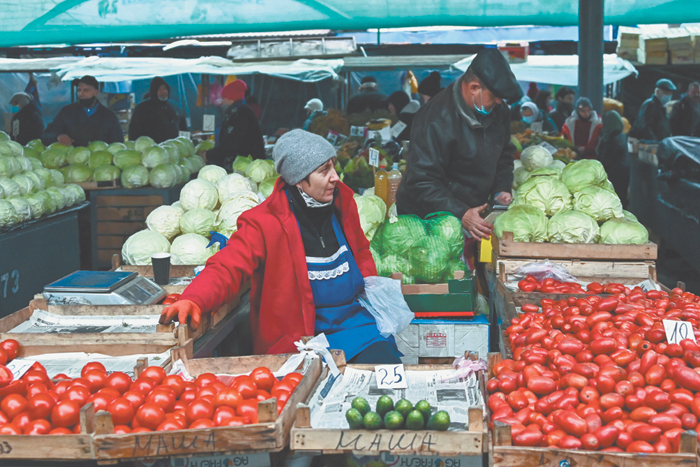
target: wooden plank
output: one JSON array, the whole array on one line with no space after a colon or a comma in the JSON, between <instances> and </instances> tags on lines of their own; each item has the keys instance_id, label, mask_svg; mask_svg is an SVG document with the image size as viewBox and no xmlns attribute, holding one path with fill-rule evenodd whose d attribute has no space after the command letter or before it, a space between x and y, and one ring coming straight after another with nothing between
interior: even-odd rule
<instances>
[{"instance_id":1,"label":"wooden plank","mask_svg":"<svg viewBox=\"0 0 700 467\"><path fill-rule=\"evenodd\" d=\"M160 206L164 204L163 196L155 195L98 195L93 202L98 206L116 207L123 206Z\"/></svg>"},{"instance_id":2,"label":"wooden plank","mask_svg":"<svg viewBox=\"0 0 700 467\"><path fill-rule=\"evenodd\" d=\"M121 234L130 235L140 230L144 230L146 226L145 222L141 221L115 222L108 222L105 221L97 223L97 234L116 235Z\"/></svg>"},{"instance_id":3,"label":"wooden plank","mask_svg":"<svg viewBox=\"0 0 700 467\"><path fill-rule=\"evenodd\" d=\"M137 207L124 207L120 208L114 207L101 207L96 210L97 218L98 221L145 221L147 216L157 207L154 206L141 206Z\"/></svg>"},{"instance_id":4,"label":"wooden plank","mask_svg":"<svg viewBox=\"0 0 700 467\"><path fill-rule=\"evenodd\" d=\"M35 435L0 435L0 458L7 459L29 459L46 461L55 460L77 460L92 459L92 439L90 435L82 434L78 435L44 435L39 438ZM7 461L3 461L3 465L7 465Z\"/></svg>"},{"instance_id":5,"label":"wooden plank","mask_svg":"<svg viewBox=\"0 0 700 467\"><path fill-rule=\"evenodd\" d=\"M580 451L556 449L520 447L512 447L494 446L492 467L510 467L533 466L558 467L565 465L580 467L600 466L605 467L654 467L697 466L697 456L693 454L660 454L608 453L592 451Z\"/></svg>"},{"instance_id":6,"label":"wooden plank","mask_svg":"<svg viewBox=\"0 0 700 467\"><path fill-rule=\"evenodd\" d=\"M603 283L612 282L622 279L626 279L642 281L651 278L656 279L656 272L654 263L645 261L637 262L611 261L584 261L577 259L553 260L552 263L562 266L572 275L580 280L593 279ZM505 282L506 278L514 273L521 267L540 260L534 259L514 259L497 257L495 261L495 267L499 277Z\"/></svg>"},{"instance_id":7,"label":"wooden plank","mask_svg":"<svg viewBox=\"0 0 700 467\"><path fill-rule=\"evenodd\" d=\"M173 344L163 345L159 345L148 343L125 343L113 344L115 343L104 344L71 343L70 338L63 343L59 343L52 345L36 345L32 342L20 342L21 346L19 354L19 357L26 358L38 355L58 353L80 352L105 354L111 356L122 356L138 354L160 354L172 349Z\"/></svg>"},{"instance_id":8,"label":"wooden plank","mask_svg":"<svg viewBox=\"0 0 700 467\"><path fill-rule=\"evenodd\" d=\"M96 239L97 249L107 249L118 250L120 251L128 236L124 235L98 235Z\"/></svg>"},{"instance_id":9,"label":"wooden plank","mask_svg":"<svg viewBox=\"0 0 700 467\"><path fill-rule=\"evenodd\" d=\"M109 262L111 258L112 258L114 254L119 254L121 251L121 249L98 249L97 252L97 257L100 262ZM129 237L125 236L124 241Z\"/></svg>"}]
</instances>

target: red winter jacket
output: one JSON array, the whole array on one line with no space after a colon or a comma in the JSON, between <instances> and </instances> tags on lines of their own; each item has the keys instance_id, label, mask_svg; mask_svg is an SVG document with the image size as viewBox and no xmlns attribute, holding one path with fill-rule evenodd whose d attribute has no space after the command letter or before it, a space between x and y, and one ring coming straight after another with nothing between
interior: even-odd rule
<instances>
[{"instance_id":1,"label":"red winter jacket","mask_svg":"<svg viewBox=\"0 0 700 467\"><path fill-rule=\"evenodd\" d=\"M205 268L184 291L180 299L194 301L205 314L218 308L235 297L240 287L247 279L251 279L250 314L255 354L275 354L296 352L295 342L303 336L313 336L315 328L315 307L308 275L305 251L297 221L284 190L286 184L279 178L270 197L260 205L242 214L237 221L238 231L231 236L227 246L209 259ZM357 206L353 198L353 191L343 183L337 182L338 193L335 203L348 244L363 276L376 275L376 267L366 239L360 225Z\"/></svg>"}]
</instances>

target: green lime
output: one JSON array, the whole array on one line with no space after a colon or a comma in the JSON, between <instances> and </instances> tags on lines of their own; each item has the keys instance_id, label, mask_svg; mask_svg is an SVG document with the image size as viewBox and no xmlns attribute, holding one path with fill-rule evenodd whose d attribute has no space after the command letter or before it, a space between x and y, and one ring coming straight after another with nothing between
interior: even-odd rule
<instances>
[{"instance_id":1,"label":"green lime","mask_svg":"<svg viewBox=\"0 0 700 467\"><path fill-rule=\"evenodd\" d=\"M346 412L346 419L349 423L350 429L363 429L364 427L363 421L363 417L361 413L358 409L352 408Z\"/></svg>"},{"instance_id":2,"label":"green lime","mask_svg":"<svg viewBox=\"0 0 700 467\"><path fill-rule=\"evenodd\" d=\"M384 417L384 423L386 428L390 430L397 430L403 427L404 419L402 415L397 411L388 411Z\"/></svg>"},{"instance_id":3,"label":"green lime","mask_svg":"<svg viewBox=\"0 0 700 467\"><path fill-rule=\"evenodd\" d=\"M423 416L421 412L417 410L413 410L408 413L406 420L406 427L411 430L422 430L424 427L424 420Z\"/></svg>"},{"instance_id":4,"label":"green lime","mask_svg":"<svg viewBox=\"0 0 700 467\"><path fill-rule=\"evenodd\" d=\"M376 412L369 412L364 416L363 421L364 427L368 430L377 430L381 428L383 424L381 416Z\"/></svg>"},{"instance_id":5,"label":"green lime","mask_svg":"<svg viewBox=\"0 0 700 467\"><path fill-rule=\"evenodd\" d=\"M430 417L427 424L427 428L430 430L442 431L446 431L450 424L450 418L449 414L445 411L439 411Z\"/></svg>"},{"instance_id":6,"label":"green lime","mask_svg":"<svg viewBox=\"0 0 700 467\"><path fill-rule=\"evenodd\" d=\"M376 406L376 411L379 415L383 417L386 413L394 409L394 404L392 398L385 395L380 397L377 401Z\"/></svg>"},{"instance_id":7,"label":"green lime","mask_svg":"<svg viewBox=\"0 0 700 467\"><path fill-rule=\"evenodd\" d=\"M370 413L370 408L369 404L367 400L361 397L358 397L354 398L351 404L352 408L353 408L359 411L362 416L366 415L369 411Z\"/></svg>"},{"instance_id":8,"label":"green lime","mask_svg":"<svg viewBox=\"0 0 700 467\"><path fill-rule=\"evenodd\" d=\"M430 418L432 409L430 404L425 400L422 400L415 404L414 409L420 411L424 418L424 420L428 420Z\"/></svg>"},{"instance_id":9,"label":"green lime","mask_svg":"<svg viewBox=\"0 0 700 467\"><path fill-rule=\"evenodd\" d=\"M394 410L398 411L401 415L405 418L409 412L413 410L413 406L411 402L406 399L400 399L395 405Z\"/></svg>"}]
</instances>

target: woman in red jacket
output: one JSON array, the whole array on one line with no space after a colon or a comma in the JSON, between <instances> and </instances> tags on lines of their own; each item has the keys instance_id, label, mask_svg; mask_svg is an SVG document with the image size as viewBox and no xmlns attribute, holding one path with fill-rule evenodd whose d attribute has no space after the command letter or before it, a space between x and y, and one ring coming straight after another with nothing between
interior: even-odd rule
<instances>
[{"instance_id":1,"label":"woman in red jacket","mask_svg":"<svg viewBox=\"0 0 700 467\"><path fill-rule=\"evenodd\" d=\"M571 116L567 118L562 129L562 135L568 140L574 144L578 159L595 159L599 139L602 132L602 120L592 108L592 104L590 100L584 97L580 97L576 102L574 111Z\"/></svg>"},{"instance_id":2,"label":"woman in red jacket","mask_svg":"<svg viewBox=\"0 0 700 467\"><path fill-rule=\"evenodd\" d=\"M210 313L235 297L241 285L251 279L250 312L255 354L296 352L295 342L302 337L326 333L331 348L344 350L347 358L359 363L400 363L400 354L393 339L380 336L374 317L358 303L358 296L364 289L364 277L376 275L376 268L366 239L361 228L353 191L341 182L335 170L335 150L324 138L301 130L294 130L281 137L275 146L273 154L277 171L281 174L270 197L263 203L241 215L237 221L238 230L231 237L226 247L210 258L204 269L186 289L178 301L163 311L160 322L167 323L177 316L181 323L189 321L196 329L203 313Z\"/></svg>"}]
</instances>

